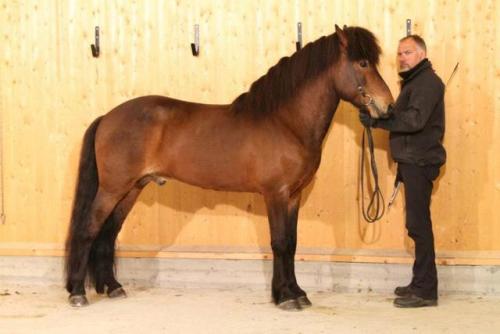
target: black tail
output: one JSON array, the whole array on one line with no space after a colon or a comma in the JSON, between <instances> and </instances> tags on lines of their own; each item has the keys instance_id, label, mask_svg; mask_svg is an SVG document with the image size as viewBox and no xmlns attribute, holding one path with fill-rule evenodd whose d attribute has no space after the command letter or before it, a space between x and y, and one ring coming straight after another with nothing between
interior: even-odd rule
<instances>
[{"instance_id":1,"label":"black tail","mask_svg":"<svg viewBox=\"0 0 500 334\"><path fill-rule=\"evenodd\" d=\"M77 183L68 236L66 243L66 261L65 265L66 275L66 288L70 293L73 289L71 279L77 269L79 264L84 256L82 253L84 238L88 230L88 221L87 216L97 192L99 182L98 177L95 152L95 135L102 116L94 121L89 127L84 135L83 144L81 151Z\"/></svg>"}]
</instances>

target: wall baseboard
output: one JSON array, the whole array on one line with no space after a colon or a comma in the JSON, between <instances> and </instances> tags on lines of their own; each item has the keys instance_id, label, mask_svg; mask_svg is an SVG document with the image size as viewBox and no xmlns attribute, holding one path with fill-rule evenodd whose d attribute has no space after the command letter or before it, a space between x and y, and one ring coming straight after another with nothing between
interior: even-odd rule
<instances>
[{"instance_id":1,"label":"wall baseboard","mask_svg":"<svg viewBox=\"0 0 500 334\"><path fill-rule=\"evenodd\" d=\"M245 288L259 288L270 289L272 270L272 263L268 260L179 259L159 258L118 258L117 273L119 281L125 284L162 287ZM300 286L307 290L332 290L342 292L391 292L395 286L408 284L411 273L411 265L403 264L351 263L327 262L308 262L296 261L296 273ZM60 257L8 257L0 257L0 283L28 285L63 285L63 277L64 259ZM439 286L440 293L478 294L500 294L500 266L438 266Z\"/></svg>"}]
</instances>

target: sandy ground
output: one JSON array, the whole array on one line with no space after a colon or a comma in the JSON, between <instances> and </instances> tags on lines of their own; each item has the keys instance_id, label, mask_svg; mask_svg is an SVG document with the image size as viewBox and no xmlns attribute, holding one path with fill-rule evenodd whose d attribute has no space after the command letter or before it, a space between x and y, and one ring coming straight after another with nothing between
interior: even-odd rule
<instances>
[{"instance_id":1,"label":"sandy ground","mask_svg":"<svg viewBox=\"0 0 500 334\"><path fill-rule=\"evenodd\" d=\"M314 306L300 312L287 312L277 309L270 301L270 292L265 290L235 289L166 289L126 286L129 296L125 299L113 300L89 292L90 306L79 309L72 308L66 303L67 295L60 287L28 287L11 285L0 287L0 334L31 333L193 333L481 333L500 333L500 296L441 296L438 307L415 309L400 309L392 307L392 296L372 293L340 293L322 291L308 292Z\"/></svg>"}]
</instances>

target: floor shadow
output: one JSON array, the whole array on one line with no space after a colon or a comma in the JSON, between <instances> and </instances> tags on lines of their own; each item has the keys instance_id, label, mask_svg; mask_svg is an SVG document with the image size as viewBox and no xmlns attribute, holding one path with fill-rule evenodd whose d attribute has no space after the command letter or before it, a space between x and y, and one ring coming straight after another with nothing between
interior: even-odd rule
<instances>
[{"instance_id":1,"label":"floor shadow","mask_svg":"<svg viewBox=\"0 0 500 334\"><path fill-rule=\"evenodd\" d=\"M201 210L209 208L210 212L204 211L204 215L217 214L217 208L222 205L230 207L235 210L235 214L249 217L253 222L258 242L258 250L262 253L270 253L270 245L269 227L267 221L267 213L265 203L262 195L255 193L217 191L204 189L170 179L164 186L160 187L155 184L149 184L144 190L138 200L138 202L150 208L159 205L162 211L166 208L175 212L185 214L179 219L171 219L163 224L169 224L168 228L170 235L162 239L162 247L167 248L176 242L177 235L190 223L190 218L197 214ZM314 177L310 184L303 190L301 202L301 207L306 203L311 192L316 179ZM254 217L258 219L252 219Z\"/></svg>"}]
</instances>

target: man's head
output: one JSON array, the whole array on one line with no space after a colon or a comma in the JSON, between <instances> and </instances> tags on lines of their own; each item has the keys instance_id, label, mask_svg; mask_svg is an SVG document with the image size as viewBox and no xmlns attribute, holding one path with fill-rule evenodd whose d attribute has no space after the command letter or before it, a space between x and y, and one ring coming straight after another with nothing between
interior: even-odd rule
<instances>
[{"instance_id":1,"label":"man's head","mask_svg":"<svg viewBox=\"0 0 500 334\"><path fill-rule=\"evenodd\" d=\"M411 69L423 60L426 56L426 45L424 40L420 36L416 35L410 35L403 38L399 41L398 52L398 56L399 72L403 72L407 71Z\"/></svg>"}]
</instances>

